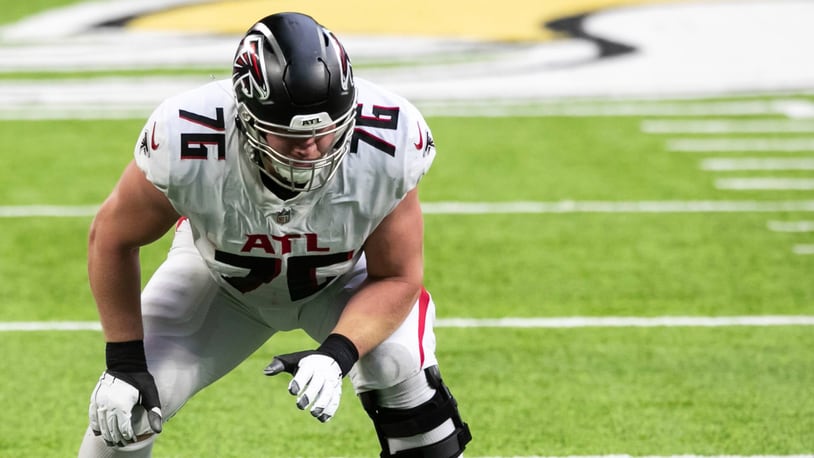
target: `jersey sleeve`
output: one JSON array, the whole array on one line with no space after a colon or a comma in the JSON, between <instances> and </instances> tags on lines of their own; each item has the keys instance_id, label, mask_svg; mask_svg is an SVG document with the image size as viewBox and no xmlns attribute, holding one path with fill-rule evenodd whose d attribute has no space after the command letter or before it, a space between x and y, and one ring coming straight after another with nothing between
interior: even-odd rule
<instances>
[{"instance_id":1,"label":"jersey sleeve","mask_svg":"<svg viewBox=\"0 0 814 458\"><path fill-rule=\"evenodd\" d=\"M429 127L426 121L417 109L411 105L407 105L405 112L405 120L407 124L405 128L406 138L403 143L404 174L400 194L403 195L415 188L423 177L430 169L436 154L435 144Z\"/></svg>"},{"instance_id":2,"label":"jersey sleeve","mask_svg":"<svg viewBox=\"0 0 814 458\"><path fill-rule=\"evenodd\" d=\"M435 156L435 142L432 137L432 133L429 126L417 109L412 108L415 120L415 128L410 128L410 144L415 149L409 153L414 157L405 157L406 162L404 182L406 188L405 194L417 186L422 177L429 171Z\"/></svg>"},{"instance_id":3,"label":"jersey sleeve","mask_svg":"<svg viewBox=\"0 0 814 458\"><path fill-rule=\"evenodd\" d=\"M167 114L166 102L158 106L145 123L135 147L134 155L136 163L149 181L165 194L169 193L171 159L169 138L167 131L169 124Z\"/></svg>"}]
</instances>

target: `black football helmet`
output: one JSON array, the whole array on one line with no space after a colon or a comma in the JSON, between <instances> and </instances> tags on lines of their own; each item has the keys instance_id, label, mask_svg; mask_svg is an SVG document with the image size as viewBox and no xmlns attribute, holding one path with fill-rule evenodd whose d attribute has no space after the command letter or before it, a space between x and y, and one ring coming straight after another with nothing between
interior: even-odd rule
<instances>
[{"instance_id":1,"label":"black football helmet","mask_svg":"<svg viewBox=\"0 0 814 458\"><path fill-rule=\"evenodd\" d=\"M268 177L285 188L294 191L308 191L322 187L331 179L349 149L355 121L356 95L350 60L341 44L334 35L309 16L298 13L280 13L268 16L255 23L246 33L239 44L233 63L232 81L237 104L238 127L245 136L246 148L252 159ZM331 149L315 160L293 160L270 146L266 140L266 133L289 138L320 138L326 135L334 135Z\"/></svg>"}]
</instances>

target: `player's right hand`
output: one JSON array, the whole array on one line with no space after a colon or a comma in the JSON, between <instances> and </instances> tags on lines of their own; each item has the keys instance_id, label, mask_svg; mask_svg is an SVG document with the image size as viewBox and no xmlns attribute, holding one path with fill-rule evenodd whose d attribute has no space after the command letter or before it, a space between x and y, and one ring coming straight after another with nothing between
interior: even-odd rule
<instances>
[{"instance_id":1,"label":"player's right hand","mask_svg":"<svg viewBox=\"0 0 814 458\"><path fill-rule=\"evenodd\" d=\"M290 382L288 388L290 394L297 396L297 407L301 410L305 410L311 404L310 413L322 423L329 421L334 415L338 409L341 397L343 373L337 361L331 356L314 351L302 351L289 354L276 356L265 370L265 374L271 376L285 371L293 374L294 378Z\"/></svg>"},{"instance_id":2,"label":"player's right hand","mask_svg":"<svg viewBox=\"0 0 814 458\"><path fill-rule=\"evenodd\" d=\"M141 404L147 412L148 421L153 432L160 433L162 429L162 416L157 388L152 375L148 372L124 372L107 370L103 372L90 398L89 415L90 426L94 434L102 436L108 446L123 446L137 441L132 422L132 410L135 405Z\"/></svg>"}]
</instances>

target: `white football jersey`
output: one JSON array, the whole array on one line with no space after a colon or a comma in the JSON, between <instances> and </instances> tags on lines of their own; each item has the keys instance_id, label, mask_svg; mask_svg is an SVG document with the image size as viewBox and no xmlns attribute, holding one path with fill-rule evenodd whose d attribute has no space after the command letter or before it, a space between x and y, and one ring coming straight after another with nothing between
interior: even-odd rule
<instances>
[{"instance_id":1,"label":"white football jersey","mask_svg":"<svg viewBox=\"0 0 814 458\"><path fill-rule=\"evenodd\" d=\"M242 148L235 122L235 101L230 80L217 81L167 99L153 113L145 125L135 149L136 162L148 179L167 196L177 211L189 220L197 248L218 282L242 301L266 304L275 308L317 297L324 287L348 273L360 259L362 247L368 236L427 172L435 156L435 147L427 124L416 108L403 98L357 77L357 119L351 148L332 180L323 188L283 201L267 189L260 179L260 172Z\"/></svg>"}]
</instances>

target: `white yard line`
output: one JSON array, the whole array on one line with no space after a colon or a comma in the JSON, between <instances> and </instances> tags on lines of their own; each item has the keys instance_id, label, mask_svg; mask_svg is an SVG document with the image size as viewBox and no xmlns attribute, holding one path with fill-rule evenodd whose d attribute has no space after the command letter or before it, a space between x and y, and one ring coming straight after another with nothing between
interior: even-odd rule
<instances>
[{"instance_id":1,"label":"white yard line","mask_svg":"<svg viewBox=\"0 0 814 458\"><path fill-rule=\"evenodd\" d=\"M814 158L707 158L700 162L699 169L707 171L731 171L754 170L814 170Z\"/></svg>"},{"instance_id":2,"label":"white yard line","mask_svg":"<svg viewBox=\"0 0 814 458\"><path fill-rule=\"evenodd\" d=\"M476 100L417 100L416 103L426 116L485 117L523 116L548 117L580 117L667 116L676 117L782 115L791 118L807 118L814 117L814 104L804 99L779 99L763 101L722 101L639 100L593 101L570 100L566 103L549 100L497 100L485 102Z\"/></svg>"},{"instance_id":3,"label":"white yard line","mask_svg":"<svg viewBox=\"0 0 814 458\"><path fill-rule=\"evenodd\" d=\"M0 206L0 218L31 217L83 217L95 215L99 207L90 205L80 206L39 205L22 205L18 206Z\"/></svg>"},{"instance_id":4,"label":"white yard line","mask_svg":"<svg viewBox=\"0 0 814 458\"><path fill-rule=\"evenodd\" d=\"M0 322L0 332L17 331L101 331L101 326L99 322L89 321L54 321L24 322Z\"/></svg>"},{"instance_id":5,"label":"white yard line","mask_svg":"<svg viewBox=\"0 0 814 458\"><path fill-rule=\"evenodd\" d=\"M698 317L667 316L663 317L588 317L534 318L498 318L492 319L456 318L440 319L436 320L436 327L442 327L467 328L472 327L480 328L487 327L510 328L562 328L611 327L713 327L736 326L809 326L814 325L814 316L766 316Z\"/></svg>"},{"instance_id":6,"label":"white yard line","mask_svg":"<svg viewBox=\"0 0 814 458\"><path fill-rule=\"evenodd\" d=\"M425 214L511 214L534 213L720 213L743 212L747 213L796 211L801 212L814 212L814 200L764 201L713 200L713 201L564 201L549 202L531 201L509 202L426 202L421 205ZM35 205L31 206L0 206L0 218L55 217L90 217L96 214L98 206L87 205L83 206L60 206Z\"/></svg>"},{"instance_id":7,"label":"white yard line","mask_svg":"<svg viewBox=\"0 0 814 458\"><path fill-rule=\"evenodd\" d=\"M715 119L708 120L643 120L640 125L641 132L651 134L717 134L740 133L814 133L814 120L804 119L771 119L749 120Z\"/></svg>"},{"instance_id":8,"label":"white yard line","mask_svg":"<svg viewBox=\"0 0 814 458\"><path fill-rule=\"evenodd\" d=\"M763 177L759 178L723 178L715 180L715 188L725 190L734 190L738 191L745 190L768 190L766 191L796 190L800 191L807 190L814 190L814 179L806 178L790 178L768 177Z\"/></svg>"},{"instance_id":9,"label":"white yard line","mask_svg":"<svg viewBox=\"0 0 814 458\"><path fill-rule=\"evenodd\" d=\"M722 201L623 201L619 202L599 201L523 202L488 203L468 202L438 202L421 204L425 214L484 214L507 213L684 213L779 212L790 211L809 212L814 211L814 201L809 200L795 201Z\"/></svg>"},{"instance_id":10,"label":"white yard line","mask_svg":"<svg viewBox=\"0 0 814 458\"><path fill-rule=\"evenodd\" d=\"M594 327L605 328L628 327L716 327L749 326L763 327L770 326L814 326L814 316L800 315L766 315L762 316L694 317L684 316L638 317L538 317L521 318L517 317L497 318L440 318L435 321L435 327L440 328L585 328ZM97 321L40 321L38 322L0 322L0 332L17 331L100 331L101 327Z\"/></svg>"},{"instance_id":11,"label":"white yard line","mask_svg":"<svg viewBox=\"0 0 814 458\"><path fill-rule=\"evenodd\" d=\"M814 244L797 244L792 247L792 253L799 255L814 255Z\"/></svg>"},{"instance_id":12,"label":"white yard line","mask_svg":"<svg viewBox=\"0 0 814 458\"><path fill-rule=\"evenodd\" d=\"M767 227L768 229L775 232L814 232L814 221L767 221Z\"/></svg>"},{"instance_id":13,"label":"white yard line","mask_svg":"<svg viewBox=\"0 0 814 458\"><path fill-rule=\"evenodd\" d=\"M682 138L667 140L667 147L668 151L695 153L720 152L809 152L814 151L814 138L808 137L804 138L728 138L712 139Z\"/></svg>"}]
</instances>

